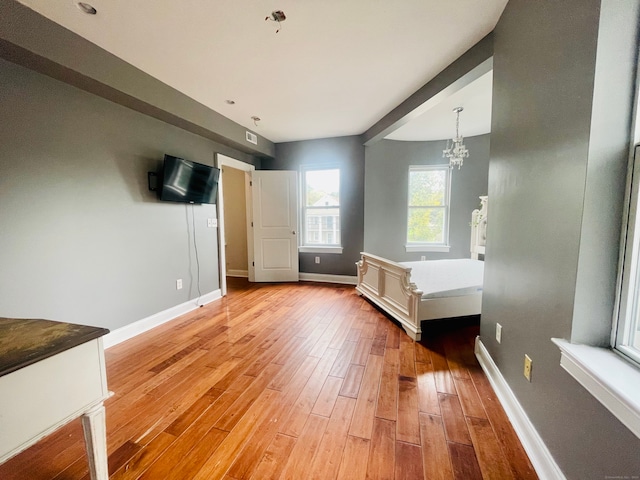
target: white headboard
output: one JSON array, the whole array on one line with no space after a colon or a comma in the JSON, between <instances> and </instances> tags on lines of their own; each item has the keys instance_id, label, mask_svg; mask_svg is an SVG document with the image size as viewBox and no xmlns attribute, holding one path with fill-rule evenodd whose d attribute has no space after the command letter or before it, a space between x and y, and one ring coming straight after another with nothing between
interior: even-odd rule
<instances>
[{"instance_id":1,"label":"white headboard","mask_svg":"<svg viewBox=\"0 0 640 480\"><path fill-rule=\"evenodd\" d=\"M471 240L470 244L471 258L477 260L480 254L484 256L485 252L487 220L488 196L480 196L481 204L480 209L477 209L472 212L471 227Z\"/></svg>"}]
</instances>

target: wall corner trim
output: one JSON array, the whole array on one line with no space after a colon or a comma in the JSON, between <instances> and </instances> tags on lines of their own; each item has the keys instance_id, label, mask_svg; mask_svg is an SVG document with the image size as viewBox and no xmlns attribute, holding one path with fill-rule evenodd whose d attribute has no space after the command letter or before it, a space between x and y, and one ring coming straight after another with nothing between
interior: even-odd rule
<instances>
[{"instance_id":1,"label":"wall corner trim","mask_svg":"<svg viewBox=\"0 0 640 480\"><path fill-rule=\"evenodd\" d=\"M193 310L199 308L195 298L188 301L129 324L115 330L104 336L103 339L105 349L112 347L176 318ZM221 298L221 291L218 289L201 296L198 304L205 305Z\"/></svg>"},{"instance_id":2,"label":"wall corner trim","mask_svg":"<svg viewBox=\"0 0 640 480\"><path fill-rule=\"evenodd\" d=\"M357 285L357 276L352 276L325 274L309 273L299 272L299 281L304 281L330 283L353 285Z\"/></svg>"},{"instance_id":3,"label":"wall corner trim","mask_svg":"<svg viewBox=\"0 0 640 480\"><path fill-rule=\"evenodd\" d=\"M566 478L557 464L504 378L478 335L475 342L475 353L478 360L515 430L539 477L543 480L565 480Z\"/></svg>"}]
</instances>

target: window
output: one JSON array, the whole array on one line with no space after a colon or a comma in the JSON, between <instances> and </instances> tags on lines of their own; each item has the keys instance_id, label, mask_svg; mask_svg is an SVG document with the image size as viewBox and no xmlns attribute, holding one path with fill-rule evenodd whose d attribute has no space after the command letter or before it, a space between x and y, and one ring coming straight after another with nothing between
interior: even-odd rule
<instances>
[{"instance_id":1,"label":"window","mask_svg":"<svg viewBox=\"0 0 640 480\"><path fill-rule=\"evenodd\" d=\"M631 195L629 199L628 216L626 227L626 242L624 250L621 290L618 317L612 336L614 348L632 360L640 364L640 269L640 213L639 209L640 205L638 189L640 185L640 175L636 172L640 171L640 145L635 147L635 157L633 163L633 178L631 188Z\"/></svg>"},{"instance_id":2,"label":"window","mask_svg":"<svg viewBox=\"0 0 640 480\"><path fill-rule=\"evenodd\" d=\"M448 251L449 206L450 192L450 169L448 165L438 165L436 166L410 166L409 171L408 198L407 231L407 251Z\"/></svg>"},{"instance_id":3,"label":"window","mask_svg":"<svg viewBox=\"0 0 640 480\"><path fill-rule=\"evenodd\" d=\"M303 231L301 251L319 251L333 253L341 253L340 242L340 170L336 168L307 168L302 169L302 221Z\"/></svg>"},{"instance_id":4,"label":"window","mask_svg":"<svg viewBox=\"0 0 640 480\"><path fill-rule=\"evenodd\" d=\"M621 249L622 268L620 272L617 316L613 322L612 343L613 349L572 343L563 339L551 339L561 350L561 366L636 435L640 438L640 371L637 367L640 362L640 334L638 330L640 310L640 199L638 193L640 182L638 171L640 167L640 146L636 146L631 172L632 176L631 184L627 186L627 206L625 223L623 231L624 244Z\"/></svg>"}]
</instances>

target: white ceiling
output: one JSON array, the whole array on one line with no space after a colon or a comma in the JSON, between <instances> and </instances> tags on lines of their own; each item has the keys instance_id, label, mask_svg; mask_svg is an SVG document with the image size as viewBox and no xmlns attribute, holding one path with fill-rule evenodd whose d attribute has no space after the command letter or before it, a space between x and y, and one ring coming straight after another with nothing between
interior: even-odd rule
<instances>
[{"instance_id":1,"label":"white ceiling","mask_svg":"<svg viewBox=\"0 0 640 480\"><path fill-rule=\"evenodd\" d=\"M460 114L460 133L463 137L467 137L489 133L491 129L492 88L493 72L489 71L468 85L442 100L431 108L385 137L386 139L409 141L420 140L424 141L451 138L455 135L456 114L452 111L459 106L464 109Z\"/></svg>"},{"instance_id":2,"label":"white ceiling","mask_svg":"<svg viewBox=\"0 0 640 480\"><path fill-rule=\"evenodd\" d=\"M323 0L88 0L99 12L94 16L82 13L74 0L18 0L24 4L219 113L275 142L361 134L493 30L508 0ZM431 133L422 139L422 130L448 123L450 127L440 138L451 136L455 118L449 110L444 119L427 121L412 140L433 139ZM287 17L276 34L278 24L264 19L274 10L283 10ZM471 101L461 116L461 126L470 129L474 113ZM261 117L256 127L251 116ZM234 100L236 105L227 105L226 99ZM438 106L428 112L441 113Z\"/></svg>"}]
</instances>

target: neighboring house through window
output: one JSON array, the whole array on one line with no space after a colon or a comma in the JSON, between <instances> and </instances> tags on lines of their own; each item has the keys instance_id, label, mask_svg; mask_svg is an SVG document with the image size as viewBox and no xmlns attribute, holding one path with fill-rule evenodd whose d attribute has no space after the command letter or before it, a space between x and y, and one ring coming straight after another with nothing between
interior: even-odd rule
<instances>
[{"instance_id":1,"label":"neighboring house through window","mask_svg":"<svg viewBox=\"0 0 640 480\"><path fill-rule=\"evenodd\" d=\"M340 169L333 167L303 167L301 174L302 210L302 224L303 228L302 243L299 251L334 253L341 253L340 192Z\"/></svg>"},{"instance_id":2,"label":"neighboring house through window","mask_svg":"<svg viewBox=\"0 0 640 480\"><path fill-rule=\"evenodd\" d=\"M433 166L409 166L408 193L407 226L407 241L406 248L407 252L449 251L449 218L450 180L451 170L448 165L437 165Z\"/></svg>"}]
</instances>

